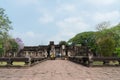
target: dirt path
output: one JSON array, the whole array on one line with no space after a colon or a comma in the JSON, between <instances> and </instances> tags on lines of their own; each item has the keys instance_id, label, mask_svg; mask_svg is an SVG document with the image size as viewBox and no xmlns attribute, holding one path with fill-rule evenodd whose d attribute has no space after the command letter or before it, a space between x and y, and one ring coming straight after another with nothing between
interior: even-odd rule
<instances>
[{"instance_id":1,"label":"dirt path","mask_svg":"<svg viewBox=\"0 0 120 80\"><path fill-rule=\"evenodd\" d=\"M65 60L50 60L40 63L39 64L29 68L25 69L6 69L0 68L0 80L120 80L120 67L100 67L88 68L78 64Z\"/></svg>"}]
</instances>

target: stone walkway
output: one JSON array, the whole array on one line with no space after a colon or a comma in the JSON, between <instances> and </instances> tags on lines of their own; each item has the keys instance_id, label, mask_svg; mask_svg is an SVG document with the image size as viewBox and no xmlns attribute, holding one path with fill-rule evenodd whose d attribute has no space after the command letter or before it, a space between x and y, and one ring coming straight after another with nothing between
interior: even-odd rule
<instances>
[{"instance_id":1,"label":"stone walkway","mask_svg":"<svg viewBox=\"0 0 120 80\"><path fill-rule=\"evenodd\" d=\"M120 80L120 67L95 67L91 68L85 67L81 65L65 60L49 60L38 64L34 66L29 68L19 69L6 69L0 68L0 80Z\"/></svg>"}]
</instances>

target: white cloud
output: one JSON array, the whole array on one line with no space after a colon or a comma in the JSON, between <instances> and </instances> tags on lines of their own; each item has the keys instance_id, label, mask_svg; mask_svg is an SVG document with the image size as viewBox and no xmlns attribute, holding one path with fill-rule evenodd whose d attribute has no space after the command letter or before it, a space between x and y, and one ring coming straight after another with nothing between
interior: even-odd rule
<instances>
[{"instance_id":1,"label":"white cloud","mask_svg":"<svg viewBox=\"0 0 120 80\"><path fill-rule=\"evenodd\" d=\"M103 5L111 5L119 2L119 0L87 0L88 2L94 5L102 6Z\"/></svg>"},{"instance_id":2,"label":"white cloud","mask_svg":"<svg viewBox=\"0 0 120 80\"><path fill-rule=\"evenodd\" d=\"M73 32L63 31L61 29L61 31L57 33L57 34L49 38L48 41L52 41L51 40L53 41L54 40L57 45L59 42L64 40L65 41L69 40L71 38L75 35L77 34Z\"/></svg>"},{"instance_id":3,"label":"white cloud","mask_svg":"<svg viewBox=\"0 0 120 80\"><path fill-rule=\"evenodd\" d=\"M65 2L60 0L55 0L57 1L54 5L54 2L46 5L46 1L48 0L43 1L45 0L12 0L10 1L15 1L13 2L17 4L15 5L22 5L24 6L29 5L32 7L27 8L29 9L28 10L34 7L34 9L38 10L38 12L33 12L39 14L39 16L37 15L31 16L31 19L35 17L38 17L39 19L39 23L42 23L40 24L35 24L38 26L44 26L43 24L53 23L50 25L55 26L55 22L57 28L53 29L53 31L57 30L56 34L52 35L51 35L52 32L46 32L46 34L37 33L32 31L28 31L23 33L14 33L16 36L21 37L26 45L39 45L41 42L41 40L45 40L42 42L47 42L51 40L58 42L61 40L67 40L69 39L78 33L86 31L90 31L93 30L93 27L89 26L88 24L94 25L99 23L103 21L117 22L118 19L120 19L120 13L117 11L107 12L107 10L112 10L105 7L106 12L104 14L104 12L102 13L103 10L100 9L100 10L93 11L95 13L93 14L92 14L92 10L95 10L90 8L93 8L89 5L93 4L92 5L96 6L95 7L99 6L101 7L107 5L107 6L110 5L117 3L117 1L119 2L119 0L84 0L86 1L84 2L91 3L87 5L91 7L87 9L89 10L84 10L86 9L86 5L85 4L87 3L83 3L84 1L76 1L79 3L75 3L74 0L72 4L71 1L68 1L65 5ZM47 28L50 27L48 24ZM46 35L49 34L52 36L50 36ZM72 17L72 16L76 16L77 17ZM87 21L88 21L88 23L84 22ZM31 6L32 5L36 5L35 6ZM40 33L42 29L43 30L42 28L40 31ZM42 3L39 2L42 1ZM85 20L85 21L83 20L84 18ZM100 12L95 12L98 11ZM33 26L35 25L30 25ZM22 26L24 26L23 24ZM36 29L38 29L37 27ZM59 31L58 29L59 27ZM42 17L39 17L40 16ZM67 17L69 18L66 18ZM19 27L19 24L18 25Z\"/></svg>"},{"instance_id":4,"label":"white cloud","mask_svg":"<svg viewBox=\"0 0 120 80\"><path fill-rule=\"evenodd\" d=\"M120 19L120 12L118 11L111 11L113 12L100 13L96 12L98 13L95 13L93 18L95 22L99 22L97 21L101 22L105 21L116 22Z\"/></svg>"},{"instance_id":5,"label":"white cloud","mask_svg":"<svg viewBox=\"0 0 120 80\"><path fill-rule=\"evenodd\" d=\"M49 23L54 21L54 17L48 14L44 14L41 18L40 16L39 22L44 24Z\"/></svg>"},{"instance_id":6,"label":"white cloud","mask_svg":"<svg viewBox=\"0 0 120 80\"><path fill-rule=\"evenodd\" d=\"M38 4L40 0L10 0L17 5L23 5L21 6L26 5Z\"/></svg>"},{"instance_id":7,"label":"white cloud","mask_svg":"<svg viewBox=\"0 0 120 80\"><path fill-rule=\"evenodd\" d=\"M72 12L76 11L76 6L73 4L64 4L60 5L59 8L58 6L56 11L59 12Z\"/></svg>"},{"instance_id":8,"label":"white cloud","mask_svg":"<svg viewBox=\"0 0 120 80\"><path fill-rule=\"evenodd\" d=\"M58 27L59 26L62 30L66 31L75 32L79 32L87 30L88 26L89 27L86 23L82 21L80 17L70 17L68 18L67 18L62 21L60 21L56 23Z\"/></svg>"},{"instance_id":9,"label":"white cloud","mask_svg":"<svg viewBox=\"0 0 120 80\"><path fill-rule=\"evenodd\" d=\"M43 34L32 32L34 31L29 31L21 33L17 32L12 32L14 33L13 36L17 38L17 37L21 38L23 42L25 45L26 47L26 45L29 46L33 46L41 44L42 39L46 38L45 37Z\"/></svg>"},{"instance_id":10,"label":"white cloud","mask_svg":"<svg viewBox=\"0 0 120 80\"><path fill-rule=\"evenodd\" d=\"M35 37L35 33L31 31L29 31L25 33L25 35L32 38Z\"/></svg>"},{"instance_id":11,"label":"white cloud","mask_svg":"<svg viewBox=\"0 0 120 80\"><path fill-rule=\"evenodd\" d=\"M55 36L51 37L50 41L51 40L56 40L54 41L58 42L62 40L67 40L71 38L77 34L78 33L89 30L90 27L79 17L67 17L69 18L65 18L64 20L56 22L56 26L59 27L59 31L60 30Z\"/></svg>"}]
</instances>

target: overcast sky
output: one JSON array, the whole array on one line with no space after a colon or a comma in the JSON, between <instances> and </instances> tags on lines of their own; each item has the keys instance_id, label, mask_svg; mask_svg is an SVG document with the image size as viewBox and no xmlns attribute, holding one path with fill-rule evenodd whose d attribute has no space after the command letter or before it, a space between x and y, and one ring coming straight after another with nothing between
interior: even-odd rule
<instances>
[{"instance_id":1,"label":"overcast sky","mask_svg":"<svg viewBox=\"0 0 120 80\"><path fill-rule=\"evenodd\" d=\"M98 23L105 21L110 21L111 25L114 25L119 23L120 21L120 0L0 0L0 7L5 9L6 10L5 12L8 16L12 22L13 29L10 33L14 38L18 37L22 39L25 45L39 45L48 44L49 41L55 41L55 43L57 43L62 40L66 40L66 41L74 36L78 33L86 31L95 31L96 28L95 28Z\"/></svg>"}]
</instances>

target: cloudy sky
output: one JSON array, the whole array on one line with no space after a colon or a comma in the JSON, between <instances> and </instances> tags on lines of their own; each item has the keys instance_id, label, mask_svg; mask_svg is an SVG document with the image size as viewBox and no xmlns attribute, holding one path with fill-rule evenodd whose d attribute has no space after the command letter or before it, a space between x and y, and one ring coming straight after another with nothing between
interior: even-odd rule
<instances>
[{"instance_id":1,"label":"cloudy sky","mask_svg":"<svg viewBox=\"0 0 120 80\"><path fill-rule=\"evenodd\" d=\"M6 10L5 12L8 16L12 22L13 29L10 33L14 38L18 37L22 39L25 45L39 45L48 44L49 41L55 41L55 43L57 43L62 40L66 40L66 41L78 33L86 31L95 31L95 28L97 24L102 22L105 21L110 21L111 25L114 25L119 23L120 21L120 0L0 0L0 7L5 9Z\"/></svg>"}]
</instances>

